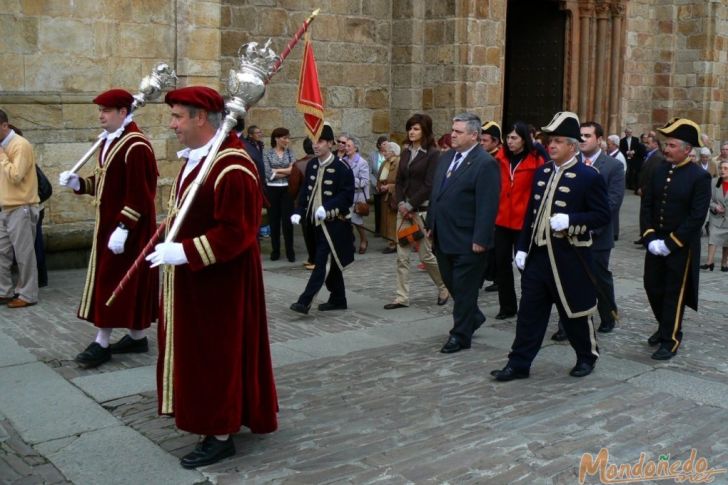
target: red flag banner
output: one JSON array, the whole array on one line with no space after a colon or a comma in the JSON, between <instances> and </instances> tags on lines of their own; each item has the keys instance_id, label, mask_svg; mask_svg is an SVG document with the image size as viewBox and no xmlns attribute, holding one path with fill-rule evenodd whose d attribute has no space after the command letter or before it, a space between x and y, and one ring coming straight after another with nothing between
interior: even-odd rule
<instances>
[{"instance_id":1,"label":"red flag banner","mask_svg":"<svg viewBox=\"0 0 728 485\"><path fill-rule=\"evenodd\" d=\"M297 109L304 114L304 121L307 132L310 138L315 141L319 137L323 127L324 121L324 106L319 83L317 67L314 55L313 47L307 32L306 34L303 57L299 81L299 85L297 103Z\"/></svg>"}]
</instances>

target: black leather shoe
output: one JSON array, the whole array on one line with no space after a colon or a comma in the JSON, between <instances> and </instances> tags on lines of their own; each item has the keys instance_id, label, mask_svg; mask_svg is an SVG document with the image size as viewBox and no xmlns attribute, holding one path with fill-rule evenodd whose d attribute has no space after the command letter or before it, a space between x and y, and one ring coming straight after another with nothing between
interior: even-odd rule
<instances>
[{"instance_id":1,"label":"black leather shoe","mask_svg":"<svg viewBox=\"0 0 728 485\"><path fill-rule=\"evenodd\" d=\"M135 340L128 334L118 341L118 342L110 344L109 349L112 354L135 353L144 353L148 352L148 340L146 336L141 339Z\"/></svg>"},{"instance_id":2,"label":"black leather shoe","mask_svg":"<svg viewBox=\"0 0 728 485\"><path fill-rule=\"evenodd\" d=\"M308 314L308 313L310 309L310 305L307 306L299 302L294 302L296 303L291 304L290 309L296 312L304 314Z\"/></svg>"},{"instance_id":3,"label":"black leather shoe","mask_svg":"<svg viewBox=\"0 0 728 485\"><path fill-rule=\"evenodd\" d=\"M502 382L506 382L517 379L523 379L528 378L530 373L529 370L517 369L512 368L508 364L502 369L498 370L498 369L491 371L491 376L495 377L495 380Z\"/></svg>"},{"instance_id":4,"label":"black leather shoe","mask_svg":"<svg viewBox=\"0 0 728 485\"><path fill-rule=\"evenodd\" d=\"M633 244L639 245L643 245L644 243L644 239L640 238L640 239L633 241Z\"/></svg>"},{"instance_id":5,"label":"black leather shoe","mask_svg":"<svg viewBox=\"0 0 728 485\"><path fill-rule=\"evenodd\" d=\"M236 451L232 437L229 436L227 440L223 441L219 440L213 436L206 436L195 448L192 452L181 458L180 463L184 468L190 469L213 464L223 459L234 455Z\"/></svg>"},{"instance_id":6,"label":"black leather shoe","mask_svg":"<svg viewBox=\"0 0 728 485\"><path fill-rule=\"evenodd\" d=\"M270 260L272 261L276 261L280 259L280 253L278 252L272 252L270 256Z\"/></svg>"},{"instance_id":7,"label":"black leather shoe","mask_svg":"<svg viewBox=\"0 0 728 485\"><path fill-rule=\"evenodd\" d=\"M677 352L672 352L669 348L662 346L650 356L655 360L668 360L675 356Z\"/></svg>"},{"instance_id":8,"label":"black leather shoe","mask_svg":"<svg viewBox=\"0 0 728 485\"><path fill-rule=\"evenodd\" d=\"M613 321L611 322L601 322L598 328L598 332L603 333L610 333L615 327L615 322Z\"/></svg>"},{"instance_id":9,"label":"black leather shoe","mask_svg":"<svg viewBox=\"0 0 728 485\"><path fill-rule=\"evenodd\" d=\"M383 308L387 310L397 309L401 308L405 308L408 306L403 304L394 302L394 303L385 304Z\"/></svg>"},{"instance_id":10,"label":"black leather shoe","mask_svg":"<svg viewBox=\"0 0 728 485\"><path fill-rule=\"evenodd\" d=\"M75 361L83 368L94 368L110 360L111 358L111 352L109 348L103 348L98 342L93 342L82 352L75 357Z\"/></svg>"},{"instance_id":11,"label":"black leather shoe","mask_svg":"<svg viewBox=\"0 0 728 485\"><path fill-rule=\"evenodd\" d=\"M583 377L588 375L594 370L594 366L585 362L581 362L576 364L568 374L574 377Z\"/></svg>"},{"instance_id":12,"label":"black leather shoe","mask_svg":"<svg viewBox=\"0 0 728 485\"><path fill-rule=\"evenodd\" d=\"M484 291L487 292L497 292L498 290L498 285L495 283L492 284L484 288Z\"/></svg>"},{"instance_id":13,"label":"black leather shoe","mask_svg":"<svg viewBox=\"0 0 728 485\"><path fill-rule=\"evenodd\" d=\"M516 312L507 312L501 311L494 317L497 319L502 320L509 319L515 316L516 316Z\"/></svg>"},{"instance_id":14,"label":"black leather shoe","mask_svg":"<svg viewBox=\"0 0 728 485\"><path fill-rule=\"evenodd\" d=\"M318 308L319 311L342 310L343 310L347 309L347 303L336 303L326 302L319 305Z\"/></svg>"},{"instance_id":15,"label":"black leather shoe","mask_svg":"<svg viewBox=\"0 0 728 485\"><path fill-rule=\"evenodd\" d=\"M568 340L568 338L564 330L563 329L559 329L558 331L554 333L551 337L551 340L558 342L560 342Z\"/></svg>"},{"instance_id":16,"label":"black leather shoe","mask_svg":"<svg viewBox=\"0 0 728 485\"><path fill-rule=\"evenodd\" d=\"M654 333L648 338L648 345L653 346L654 346L658 345L661 341L659 331L658 331Z\"/></svg>"},{"instance_id":17,"label":"black leather shoe","mask_svg":"<svg viewBox=\"0 0 728 485\"><path fill-rule=\"evenodd\" d=\"M454 353L464 349L469 349L471 345L466 345L461 343L456 337L450 336L447 341L443 346L440 351L442 353Z\"/></svg>"},{"instance_id":18,"label":"black leather shoe","mask_svg":"<svg viewBox=\"0 0 728 485\"><path fill-rule=\"evenodd\" d=\"M445 305L448 302L449 298L449 293L443 298L438 295L437 304L439 306Z\"/></svg>"}]
</instances>

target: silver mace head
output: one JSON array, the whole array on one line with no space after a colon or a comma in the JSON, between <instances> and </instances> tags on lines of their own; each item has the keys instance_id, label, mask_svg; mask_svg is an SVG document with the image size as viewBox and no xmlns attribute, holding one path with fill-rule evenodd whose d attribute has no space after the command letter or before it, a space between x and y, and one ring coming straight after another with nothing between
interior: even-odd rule
<instances>
[{"instance_id":1,"label":"silver mace head","mask_svg":"<svg viewBox=\"0 0 728 485\"><path fill-rule=\"evenodd\" d=\"M273 73L274 66L279 59L278 55L270 48L271 40L269 39L261 48L257 42L251 42L243 45L238 49L239 65L238 71L230 70L228 81L228 90L232 98L226 105L230 114L237 119L243 118L248 109L261 99L265 92L265 87Z\"/></svg>"},{"instance_id":2,"label":"silver mace head","mask_svg":"<svg viewBox=\"0 0 728 485\"><path fill-rule=\"evenodd\" d=\"M143 78L140 83L140 93L134 94L134 108L144 106L146 102L153 100L158 98L164 90L175 85L177 80L176 72L166 63L161 63L156 65L151 74Z\"/></svg>"}]
</instances>

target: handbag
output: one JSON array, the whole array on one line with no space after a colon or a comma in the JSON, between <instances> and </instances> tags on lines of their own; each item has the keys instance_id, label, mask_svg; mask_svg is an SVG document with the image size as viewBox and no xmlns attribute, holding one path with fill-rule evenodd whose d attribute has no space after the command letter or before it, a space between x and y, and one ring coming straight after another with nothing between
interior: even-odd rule
<instances>
[{"instance_id":1,"label":"handbag","mask_svg":"<svg viewBox=\"0 0 728 485\"><path fill-rule=\"evenodd\" d=\"M38 193L41 204L42 203L49 199L53 192L51 183L41 169L37 165L35 165L38 184Z\"/></svg>"},{"instance_id":2,"label":"handbag","mask_svg":"<svg viewBox=\"0 0 728 485\"><path fill-rule=\"evenodd\" d=\"M406 246L409 244L417 245L418 241L424 238L424 234L421 230L418 224L412 223L413 224L403 229L402 228L400 223L400 227L397 232L397 237L398 241L401 246Z\"/></svg>"},{"instance_id":3,"label":"handbag","mask_svg":"<svg viewBox=\"0 0 728 485\"><path fill-rule=\"evenodd\" d=\"M359 201L361 202L356 202L354 206L354 212L359 215L363 217L369 215L369 204L365 201Z\"/></svg>"}]
</instances>

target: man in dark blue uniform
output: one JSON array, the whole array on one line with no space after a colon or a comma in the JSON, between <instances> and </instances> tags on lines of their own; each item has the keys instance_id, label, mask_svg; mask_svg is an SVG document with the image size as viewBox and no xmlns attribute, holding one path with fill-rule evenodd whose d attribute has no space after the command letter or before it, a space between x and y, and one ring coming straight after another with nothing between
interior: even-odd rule
<instances>
[{"instance_id":1,"label":"man in dark blue uniform","mask_svg":"<svg viewBox=\"0 0 728 485\"><path fill-rule=\"evenodd\" d=\"M700 234L708 209L711 197L710 176L705 170L690 161L689 155L693 148L702 147L699 125L687 119L674 119L656 131L667 137L664 150L666 161L656 168L650 181L645 184L640 217L642 239L648 250L645 259L644 286L648 299L659 325L658 329L648 340L649 345L660 347L651 355L654 360L668 360L674 356L682 341L682 322L685 304L697 311L699 275L700 245Z\"/></svg>"},{"instance_id":2,"label":"man in dark blue uniform","mask_svg":"<svg viewBox=\"0 0 728 485\"><path fill-rule=\"evenodd\" d=\"M523 272L521 279L522 295L518 313L516 333L507 365L490 373L500 382L529 377L531 364L541 346L547 327L552 307L555 302L568 339L577 354L577 362L569 374L575 377L582 377L591 373L599 354L594 330L590 315L595 311L597 303L596 291L588 273L591 263L591 231L608 223L610 216L605 180L595 168L579 162L576 156L581 138L578 116L570 112L560 112L541 130L550 136L549 149L551 160L538 169L534 177L531 200L527 209L523 228L516 249L515 263Z\"/></svg>"},{"instance_id":3,"label":"man in dark blue uniform","mask_svg":"<svg viewBox=\"0 0 728 485\"><path fill-rule=\"evenodd\" d=\"M307 314L314 298L324 284L331 293L328 301L318 306L319 311L346 309L347 303L342 269L353 261L352 229L349 217L349 209L353 205L354 181L352 170L331 152L334 140L334 133L329 125L324 125L321 135L314 145L315 158L308 163L296 211L291 217L291 222L298 225L304 216L315 228L315 249L314 268L304 291L290 309L299 313Z\"/></svg>"}]
</instances>

